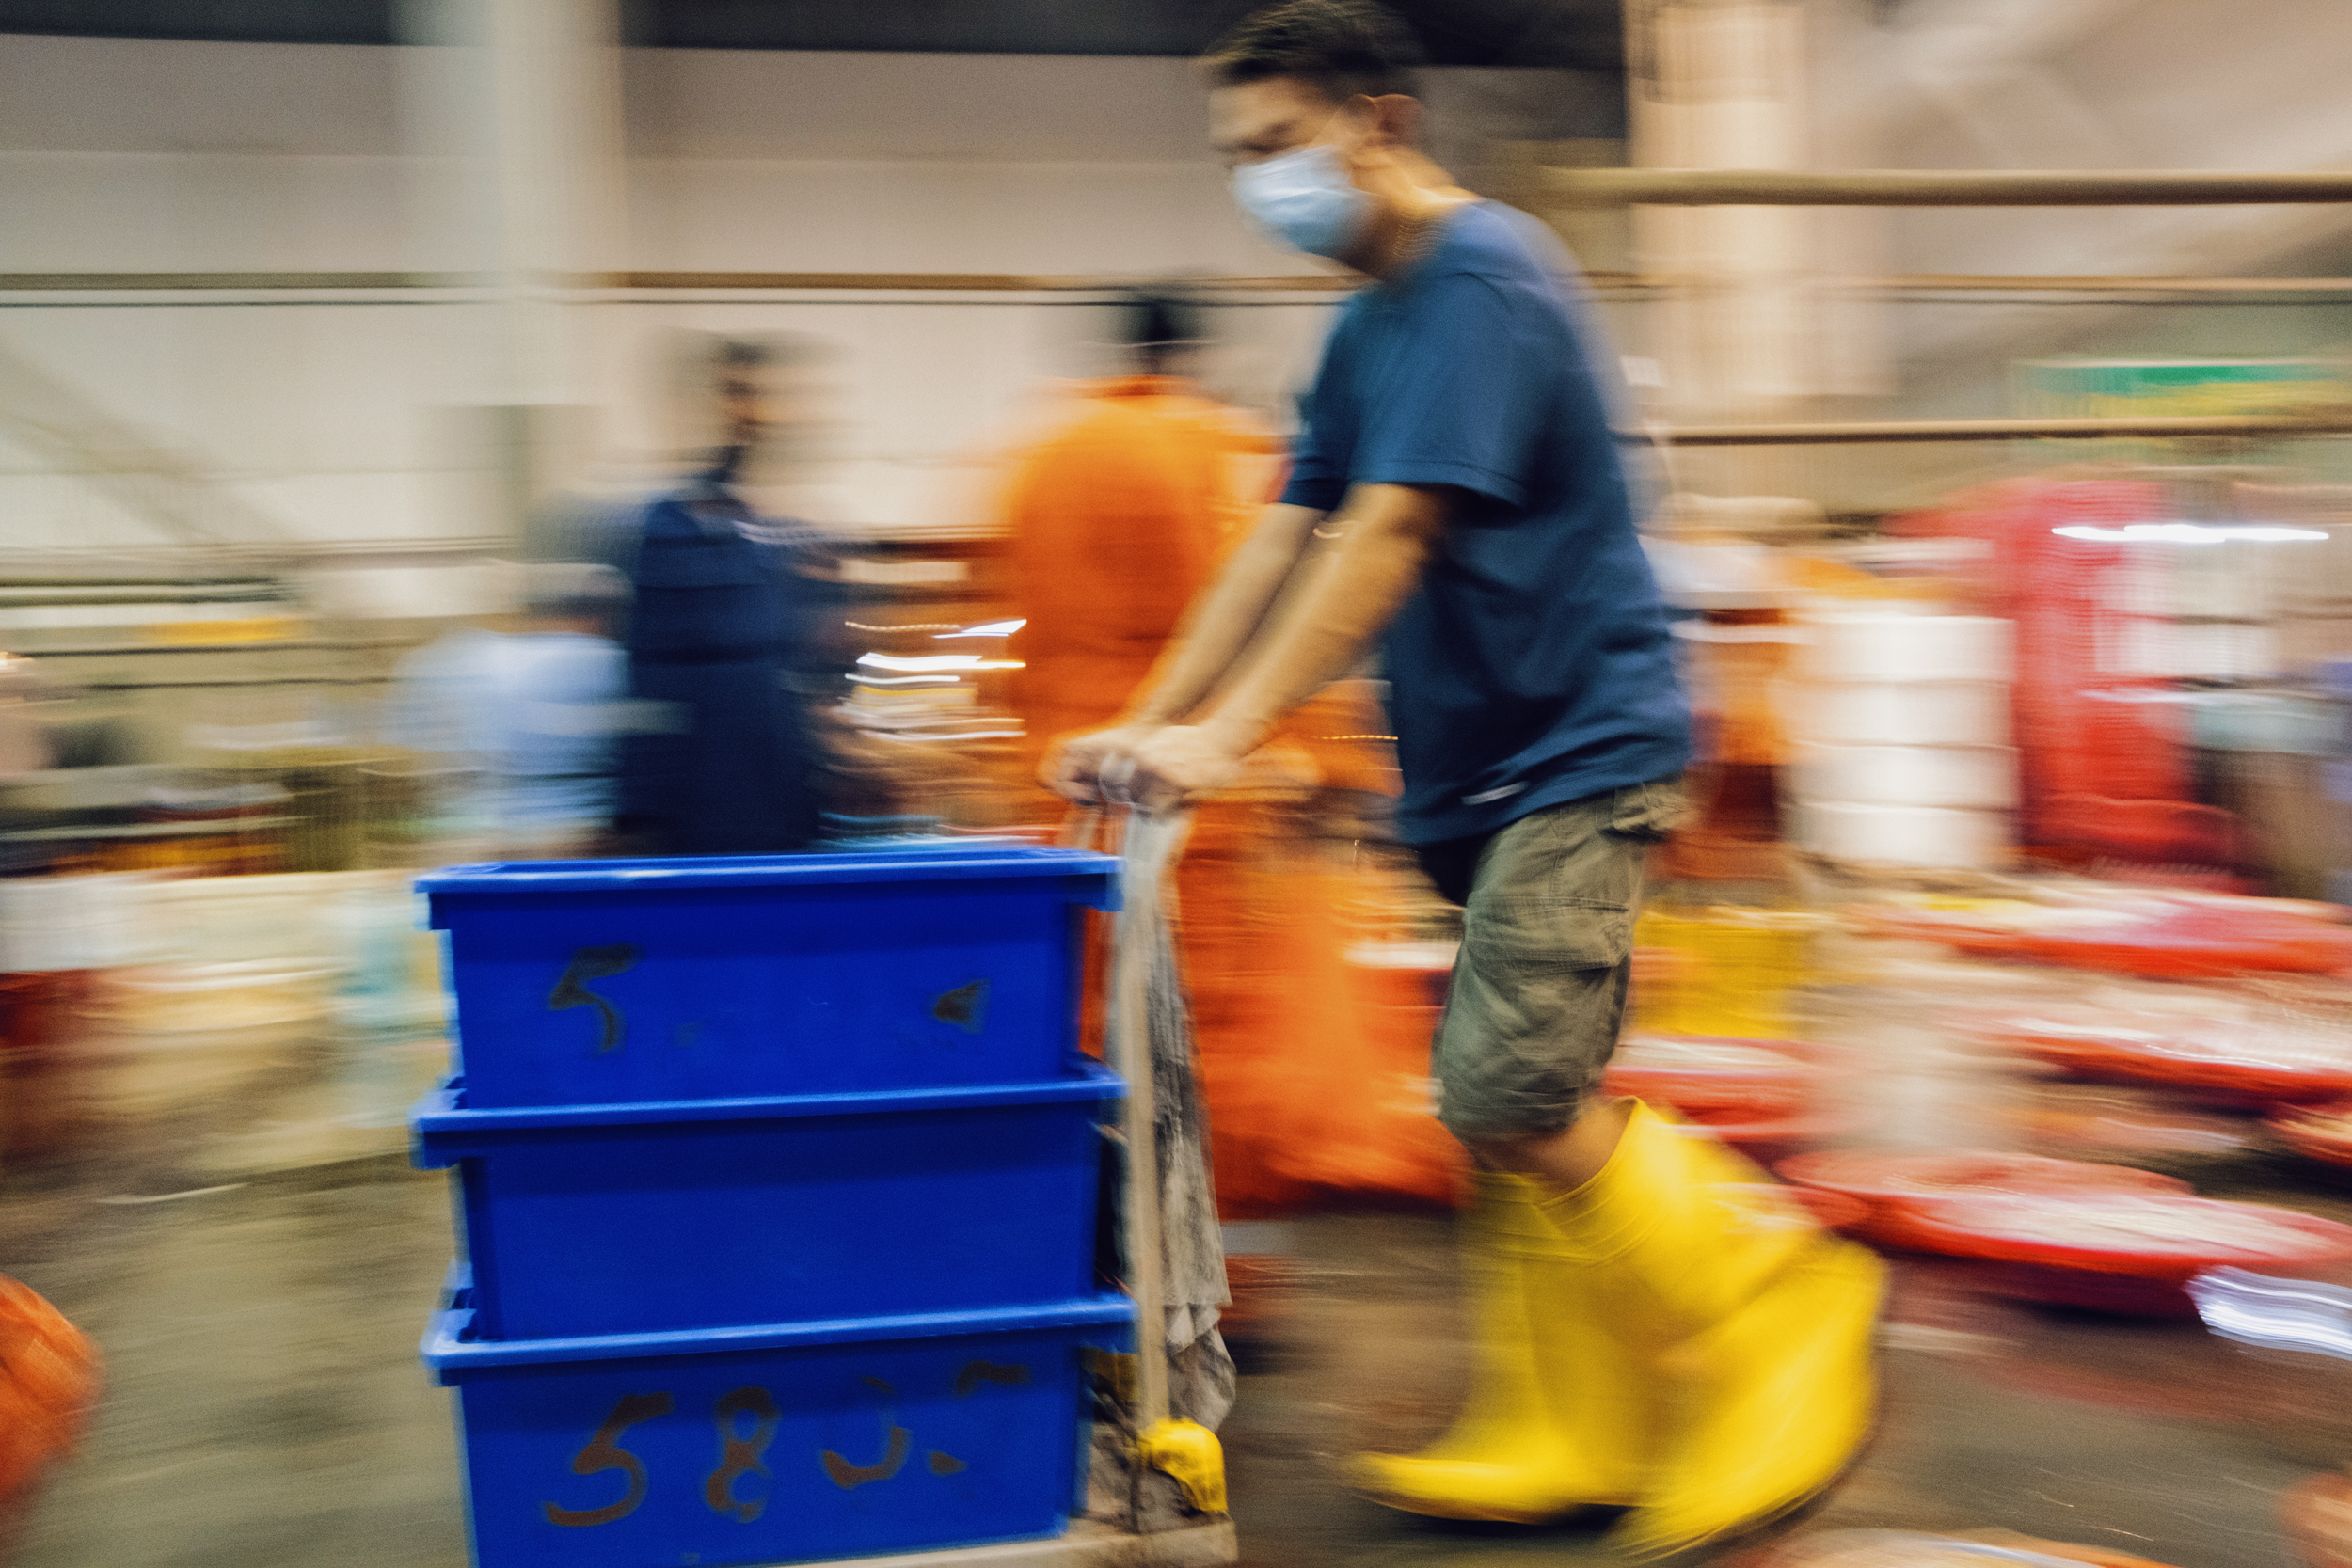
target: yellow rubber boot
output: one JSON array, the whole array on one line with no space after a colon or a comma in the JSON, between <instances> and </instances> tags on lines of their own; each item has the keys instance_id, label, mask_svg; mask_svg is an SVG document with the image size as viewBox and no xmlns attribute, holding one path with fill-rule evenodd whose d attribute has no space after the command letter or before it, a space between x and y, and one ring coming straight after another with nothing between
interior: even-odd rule
<instances>
[{"instance_id":1,"label":"yellow rubber boot","mask_svg":"<svg viewBox=\"0 0 2352 1568\"><path fill-rule=\"evenodd\" d=\"M1884 1272L1872 1254L1820 1228L1798 1203L1740 1157L1636 1105L1615 1153L1601 1173L1574 1193L1543 1203L1565 1243L1593 1259L1609 1317L1629 1334L1666 1325L1675 1341L1656 1363L1673 1415L1643 1505L1619 1528L1618 1542L1641 1558L1663 1556L1756 1526L1803 1504L1835 1481L1851 1462L1870 1429L1876 1403L1873 1343Z\"/></svg>"},{"instance_id":2,"label":"yellow rubber boot","mask_svg":"<svg viewBox=\"0 0 2352 1568\"><path fill-rule=\"evenodd\" d=\"M1476 1356L1470 1395L1448 1433L1418 1455L1359 1455L1357 1479L1376 1500L1402 1510L1448 1518L1537 1523L1596 1504L1632 1504L1644 1495L1654 1419L1655 1378L1602 1324L1591 1297L1594 1269L1562 1247L1557 1231L1537 1206L1548 1191L1527 1178L1481 1172L1476 1201L1465 1226L1464 1247L1471 1285Z\"/></svg>"}]
</instances>

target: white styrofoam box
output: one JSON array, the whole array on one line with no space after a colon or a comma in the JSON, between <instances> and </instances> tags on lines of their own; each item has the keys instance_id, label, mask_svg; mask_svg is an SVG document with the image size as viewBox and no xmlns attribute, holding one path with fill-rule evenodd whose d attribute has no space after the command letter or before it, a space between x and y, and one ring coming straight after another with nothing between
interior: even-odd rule
<instances>
[{"instance_id":1,"label":"white styrofoam box","mask_svg":"<svg viewBox=\"0 0 2352 1568\"><path fill-rule=\"evenodd\" d=\"M2236 623L2182 623L2142 618L2121 622L2105 631L2094 647L2099 673L2138 677L2199 679L2251 679L2276 674L2280 661L2278 636L2269 626Z\"/></svg>"},{"instance_id":2,"label":"white styrofoam box","mask_svg":"<svg viewBox=\"0 0 2352 1568\"><path fill-rule=\"evenodd\" d=\"M1795 685L1786 688L1783 705L1792 734L1804 740L1837 744L1927 746L1999 746L2009 744L2011 731L2009 687L1994 682L1897 682L1855 681Z\"/></svg>"},{"instance_id":3,"label":"white styrofoam box","mask_svg":"<svg viewBox=\"0 0 2352 1568\"><path fill-rule=\"evenodd\" d=\"M1947 868L1993 869L2006 863L2010 836L2010 817L2002 812L1916 806L1816 801L1807 803L1803 814L1805 848L1835 860Z\"/></svg>"},{"instance_id":4,"label":"white styrofoam box","mask_svg":"<svg viewBox=\"0 0 2352 1568\"><path fill-rule=\"evenodd\" d=\"M1727 608L1773 605L1781 599L1777 558L1768 546L1743 540L1696 542L1645 537L1641 541L1661 592L1672 603L1705 608Z\"/></svg>"},{"instance_id":5,"label":"white styrofoam box","mask_svg":"<svg viewBox=\"0 0 2352 1568\"><path fill-rule=\"evenodd\" d=\"M2257 679L2276 674L2279 669L2278 640L2270 628L2262 625L2224 624L2192 624L2180 626L2175 674L2183 678L2229 679Z\"/></svg>"},{"instance_id":6,"label":"white styrofoam box","mask_svg":"<svg viewBox=\"0 0 2352 1568\"><path fill-rule=\"evenodd\" d=\"M2009 682L2013 665L2012 623L1998 618L1940 615L1857 614L1822 616L1808 623L1810 640L1800 668L1806 678L1822 682Z\"/></svg>"},{"instance_id":7,"label":"white styrofoam box","mask_svg":"<svg viewBox=\"0 0 2352 1568\"><path fill-rule=\"evenodd\" d=\"M137 961L166 964L225 964L263 960L314 959L340 967L354 962L358 943L346 907L366 899L392 899L415 917L406 877L398 871L357 871L207 878L151 881L138 895L145 950Z\"/></svg>"},{"instance_id":8,"label":"white styrofoam box","mask_svg":"<svg viewBox=\"0 0 2352 1568\"><path fill-rule=\"evenodd\" d=\"M1793 749L1796 792L1807 800L2002 810L2015 805L2017 787L2017 752L2006 747L1827 745L1801 741Z\"/></svg>"},{"instance_id":9,"label":"white styrofoam box","mask_svg":"<svg viewBox=\"0 0 2352 1568\"><path fill-rule=\"evenodd\" d=\"M0 879L0 972L30 972L100 969L138 961L145 956L143 899L155 883L146 873L103 873L91 875L40 877Z\"/></svg>"}]
</instances>

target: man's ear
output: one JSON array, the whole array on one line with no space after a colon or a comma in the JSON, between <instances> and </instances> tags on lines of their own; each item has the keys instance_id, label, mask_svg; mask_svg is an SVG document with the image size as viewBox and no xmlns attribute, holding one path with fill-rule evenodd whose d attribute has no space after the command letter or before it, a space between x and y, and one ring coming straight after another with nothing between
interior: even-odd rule
<instances>
[{"instance_id":1,"label":"man's ear","mask_svg":"<svg viewBox=\"0 0 2352 1568\"><path fill-rule=\"evenodd\" d=\"M1381 124L1376 100L1360 94L1345 100L1339 106L1333 121L1339 132L1333 143L1343 158L1353 160L1384 145L1385 133Z\"/></svg>"},{"instance_id":2,"label":"man's ear","mask_svg":"<svg viewBox=\"0 0 2352 1568\"><path fill-rule=\"evenodd\" d=\"M1369 105L1373 119L1373 140L1402 148L1413 148L1419 144L1423 110L1419 100L1405 94L1389 94L1360 100Z\"/></svg>"}]
</instances>

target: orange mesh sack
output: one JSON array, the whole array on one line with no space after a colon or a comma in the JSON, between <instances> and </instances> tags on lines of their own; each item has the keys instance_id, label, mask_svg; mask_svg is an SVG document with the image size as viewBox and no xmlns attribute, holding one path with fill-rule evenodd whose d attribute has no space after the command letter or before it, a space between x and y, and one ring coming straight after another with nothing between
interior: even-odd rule
<instances>
[{"instance_id":1,"label":"orange mesh sack","mask_svg":"<svg viewBox=\"0 0 2352 1568\"><path fill-rule=\"evenodd\" d=\"M1438 1010L1421 975L1349 963L1340 911L1351 890L1345 878L1295 867L1262 880L1244 962L1254 1027L1227 1037L1202 1029L1202 1072L1210 1101L1220 1201L1238 1218L1361 1205L1453 1205L1465 1162L1459 1147L1436 1120L1428 1095L1430 1042Z\"/></svg>"},{"instance_id":2,"label":"orange mesh sack","mask_svg":"<svg viewBox=\"0 0 2352 1568\"><path fill-rule=\"evenodd\" d=\"M1323 1133L1301 1147L1299 1173L1331 1194L1373 1203L1390 1199L1415 1206L1455 1207L1465 1196L1470 1164L1461 1147L1436 1118L1431 1066L1432 1040L1441 1007L1424 973L1351 962L1344 966L1354 1022L1352 1055L1317 1099Z\"/></svg>"},{"instance_id":3,"label":"orange mesh sack","mask_svg":"<svg viewBox=\"0 0 2352 1568\"><path fill-rule=\"evenodd\" d=\"M1317 981L1323 953L1311 893L1283 863L1272 805L1262 801L1213 800L1196 808L1192 834L1177 876L1177 924L1195 1034L1197 1069L1207 1107L1219 1214L1227 1221L1268 1219L1302 1211L1311 1192L1290 1169L1310 1096L1344 1037L1345 1021L1332 1013Z\"/></svg>"},{"instance_id":4,"label":"orange mesh sack","mask_svg":"<svg viewBox=\"0 0 2352 1568\"><path fill-rule=\"evenodd\" d=\"M20 1504L50 1465L71 1450L79 1437L99 1386L99 1356L91 1341L34 1291L13 1279L0 1275L0 1510Z\"/></svg>"}]
</instances>

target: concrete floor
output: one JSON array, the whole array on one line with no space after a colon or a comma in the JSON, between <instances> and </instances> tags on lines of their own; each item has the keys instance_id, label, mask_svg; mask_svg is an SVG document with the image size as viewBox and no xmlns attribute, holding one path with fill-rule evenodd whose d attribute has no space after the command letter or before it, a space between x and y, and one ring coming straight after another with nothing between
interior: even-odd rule
<instances>
[{"instance_id":1,"label":"concrete floor","mask_svg":"<svg viewBox=\"0 0 2352 1568\"><path fill-rule=\"evenodd\" d=\"M109 1359L106 1400L84 1454L54 1478L22 1543L21 1568L457 1568L466 1559L448 1402L419 1368L414 1351L450 1250L445 1180L343 1140L303 1158L227 1159L184 1141L159 1154L131 1142L45 1172L12 1171L0 1185L0 1259L96 1336ZM1887 1326L1885 1423L1869 1458L1808 1528L1998 1528L2121 1549L2184 1568L2276 1568L2284 1560L2273 1512L2280 1487L2352 1458L2352 1366L2239 1351L2190 1323L2133 1322L2020 1307L1979 1294L1964 1265L1904 1263ZM1239 1347L1246 1379L1226 1433L1234 1512L1249 1568L1600 1561L1592 1529L1450 1527L1388 1513L1350 1496L1336 1463L1356 1448L1409 1449L1444 1427L1467 1374L1450 1227L1441 1217L1329 1215L1295 1226L1301 1281L1267 1334ZM1881 1040L1875 1071L1848 1075L1877 1142L2002 1142L2006 1113L2054 1092L2008 1079L1920 1031L1855 1029L1886 1001L1857 995L1845 1032ZM2195 1175L2214 1196L2255 1196L2351 1218L2344 1186L2280 1154L2255 1149L2204 1161Z\"/></svg>"},{"instance_id":2,"label":"concrete floor","mask_svg":"<svg viewBox=\"0 0 2352 1568\"><path fill-rule=\"evenodd\" d=\"M1884 1421L1866 1462L1807 1523L1805 1528L2005 1529L2118 1549L2185 1568L2274 1568L2284 1560L2273 1516L2277 1492L2312 1472L2352 1458L2352 1373L2303 1357L2265 1361L2208 1336L2198 1323L2135 1323L2012 1306L1976 1295L1963 1267L1923 1262L1903 1265L1886 1331ZM1452 1525L1388 1512L1350 1495L1339 1480L1339 1460L1357 1446L1407 1450L1443 1430L1468 1374L1445 1225L1430 1221L1330 1219L1302 1227L1305 1281L1287 1325L1248 1354L1242 1400L1225 1431L1236 1516L1248 1568L1327 1568L1442 1563L1466 1568L1532 1561L1612 1561L1595 1539L1600 1521L1545 1529Z\"/></svg>"}]
</instances>

